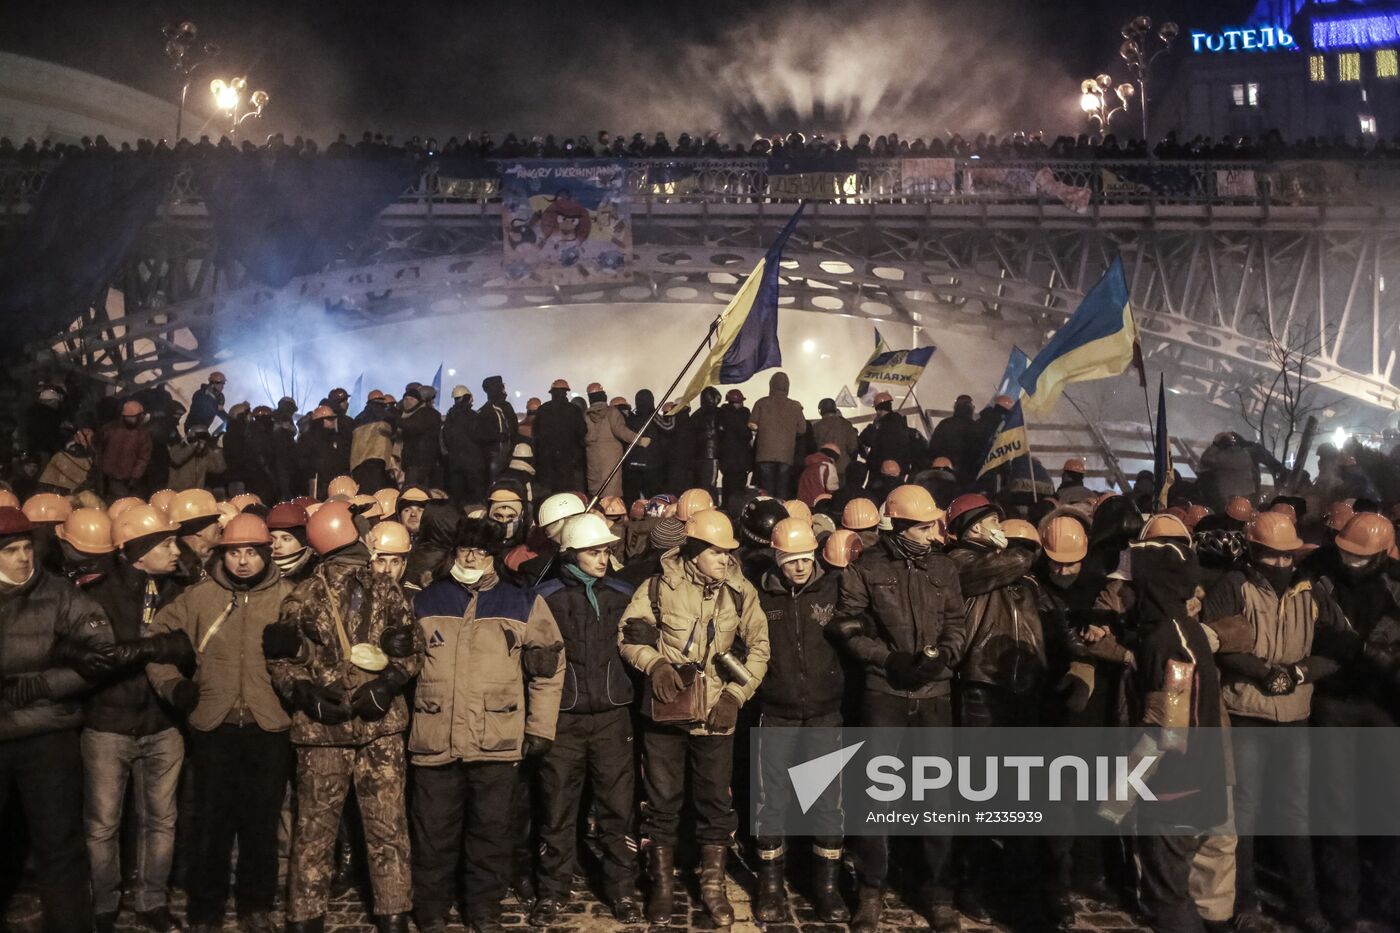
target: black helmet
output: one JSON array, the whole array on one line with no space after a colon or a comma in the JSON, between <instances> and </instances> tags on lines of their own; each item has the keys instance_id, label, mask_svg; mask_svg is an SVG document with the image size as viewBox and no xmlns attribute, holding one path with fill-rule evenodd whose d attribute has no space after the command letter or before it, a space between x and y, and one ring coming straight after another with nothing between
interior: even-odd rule
<instances>
[{"instance_id":1,"label":"black helmet","mask_svg":"<svg viewBox=\"0 0 1400 933\"><path fill-rule=\"evenodd\" d=\"M700 395L700 399L702 407L710 408L719 406L722 400L719 390L712 386L707 386L702 391Z\"/></svg>"},{"instance_id":2,"label":"black helmet","mask_svg":"<svg viewBox=\"0 0 1400 933\"><path fill-rule=\"evenodd\" d=\"M754 499L744 506L740 516L741 531L745 542L753 546L766 547L770 544L772 529L780 521L788 517L787 509L782 502L775 498L764 496Z\"/></svg>"}]
</instances>

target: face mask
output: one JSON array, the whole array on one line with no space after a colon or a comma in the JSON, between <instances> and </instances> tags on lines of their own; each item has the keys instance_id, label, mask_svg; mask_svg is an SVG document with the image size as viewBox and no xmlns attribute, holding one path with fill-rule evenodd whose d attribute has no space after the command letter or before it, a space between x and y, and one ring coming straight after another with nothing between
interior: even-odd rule
<instances>
[{"instance_id":1,"label":"face mask","mask_svg":"<svg viewBox=\"0 0 1400 933\"><path fill-rule=\"evenodd\" d=\"M1282 595L1292 578L1294 567L1281 567L1262 565L1254 567L1257 571L1269 584L1276 594Z\"/></svg>"},{"instance_id":2,"label":"face mask","mask_svg":"<svg viewBox=\"0 0 1400 933\"><path fill-rule=\"evenodd\" d=\"M0 572L0 582L7 586L16 587L20 586L28 582L29 577L27 577L23 580L17 581L13 580L2 572ZM33 574L33 571L31 570L30 578Z\"/></svg>"},{"instance_id":3,"label":"face mask","mask_svg":"<svg viewBox=\"0 0 1400 933\"><path fill-rule=\"evenodd\" d=\"M274 557L273 560L281 572L285 574L299 569L302 564L309 555L309 549L304 547L290 555L279 557Z\"/></svg>"},{"instance_id":4,"label":"face mask","mask_svg":"<svg viewBox=\"0 0 1400 933\"><path fill-rule=\"evenodd\" d=\"M1005 533L999 528L993 530L984 524L979 523L966 534L966 539L971 543L980 544L990 549L999 550L1005 549L1008 542Z\"/></svg>"},{"instance_id":5,"label":"face mask","mask_svg":"<svg viewBox=\"0 0 1400 933\"><path fill-rule=\"evenodd\" d=\"M1073 586L1078 577L1078 574L1062 574L1052 573L1048 575L1048 579L1052 586L1062 590L1066 590Z\"/></svg>"},{"instance_id":6,"label":"face mask","mask_svg":"<svg viewBox=\"0 0 1400 933\"><path fill-rule=\"evenodd\" d=\"M485 571L478 569L473 569L465 568L458 564L454 563L451 570L451 576L458 582L466 586L472 586L478 583L484 575Z\"/></svg>"},{"instance_id":7,"label":"face mask","mask_svg":"<svg viewBox=\"0 0 1400 933\"><path fill-rule=\"evenodd\" d=\"M513 518L507 521L493 519L502 529L505 539L510 540L515 533L519 522L519 518Z\"/></svg>"},{"instance_id":8,"label":"face mask","mask_svg":"<svg viewBox=\"0 0 1400 933\"><path fill-rule=\"evenodd\" d=\"M1379 567L1379 561L1372 557L1364 557L1343 553L1341 559L1343 569L1347 576L1353 579L1362 579L1371 575L1374 570Z\"/></svg>"}]
</instances>

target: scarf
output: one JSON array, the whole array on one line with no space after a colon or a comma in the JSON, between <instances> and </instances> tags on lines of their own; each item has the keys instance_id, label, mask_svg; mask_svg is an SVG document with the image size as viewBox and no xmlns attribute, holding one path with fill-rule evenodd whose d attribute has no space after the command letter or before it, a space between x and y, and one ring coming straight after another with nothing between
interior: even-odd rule
<instances>
[{"instance_id":1,"label":"scarf","mask_svg":"<svg viewBox=\"0 0 1400 933\"><path fill-rule=\"evenodd\" d=\"M309 561L311 556L311 548L304 547L293 554L281 557L274 557L273 561L284 576L296 573L303 569Z\"/></svg>"},{"instance_id":2,"label":"scarf","mask_svg":"<svg viewBox=\"0 0 1400 933\"><path fill-rule=\"evenodd\" d=\"M932 550L932 545L928 543L918 544L900 534L888 534L886 538L897 555L905 560L914 561L926 556Z\"/></svg>"},{"instance_id":3,"label":"scarf","mask_svg":"<svg viewBox=\"0 0 1400 933\"><path fill-rule=\"evenodd\" d=\"M566 563L563 570L584 586L586 597L596 616L601 619L601 614L595 591L595 586L599 579L583 571L576 564Z\"/></svg>"}]
</instances>

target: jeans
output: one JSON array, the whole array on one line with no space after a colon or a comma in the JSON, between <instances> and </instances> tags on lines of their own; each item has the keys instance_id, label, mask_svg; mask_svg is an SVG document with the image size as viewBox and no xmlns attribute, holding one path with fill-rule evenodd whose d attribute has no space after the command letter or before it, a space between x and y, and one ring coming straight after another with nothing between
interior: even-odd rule
<instances>
[{"instance_id":1,"label":"jeans","mask_svg":"<svg viewBox=\"0 0 1400 933\"><path fill-rule=\"evenodd\" d=\"M793 785L787 771L788 765L839 751L841 746L839 727L843 724L840 712L812 717L806 720L784 718L763 714L759 721L757 762L751 767L757 774L755 821L759 849L770 850L783 848L783 837L788 835L785 824L794 803ZM806 815L809 819L820 820L820 832L816 835L817 845L830 849L840 849L844 830L844 815L841 801L842 783L840 774L811 805ZM764 728L796 730L799 726L812 728L809 732L764 733Z\"/></svg>"},{"instance_id":2,"label":"jeans","mask_svg":"<svg viewBox=\"0 0 1400 933\"><path fill-rule=\"evenodd\" d=\"M731 789L733 767L734 735L691 735L687 728L653 724L648 720L644 726L642 775L646 798L642 814L642 834L654 844L674 847L678 842L681 813L688 785L692 809L695 841L701 845L729 845L738 827Z\"/></svg>"},{"instance_id":3,"label":"jeans","mask_svg":"<svg viewBox=\"0 0 1400 933\"><path fill-rule=\"evenodd\" d=\"M1288 899L1298 917L1318 912L1318 903L1309 826L1309 808L1311 747L1304 732L1308 721L1281 723L1232 714L1232 743L1236 766L1234 797L1238 834L1236 857L1236 913L1256 912L1260 909L1254 857L1256 829L1261 813L1271 813L1281 832L1276 839L1276 848L1282 856ZM1271 805L1265 803L1265 796L1274 798Z\"/></svg>"},{"instance_id":4,"label":"jeans","mask_svg":"<svg viewBox=\"0 0 1400 933\"><path fill-rule=\"evenodd\" d=\"M781 499L787 499L792 491L788 489L791 470L791 465L785 462L775 461L760 461L755 464L754 483L769 495Z\"/></svg>"},{"instance_id":5,"label":"jeans","mask_svg":"<svg viewBox=\"0 0 1400 933\"><path fill-rule=\"evenodd\" d=\"M92 875L94 910L98 915L117 912L121 896L120 831L128 782L133 784L136 828L134 908L141 913L167 906L167 885L173 859L179 779L185 752L183 738L174 727L150 735L136 736L84 729L80 738L85 773L84 828Z\"/></svg>"},{"instance_id":6,"label":"jeans","mask_svg":"<svg viewBox=\"0 0 1400 933\"><path fill-rule=\"evenodd\" d=\"M89 865L82 834L82 759L76 729L0 741L0 814L4 809L13 784L22 808L37 869L36 875L45 933L71 933L91 929L93 913L89 887ZM14 878L0 878L0 906L18 879L18 872Z\"/></svg>"}]
</instances>

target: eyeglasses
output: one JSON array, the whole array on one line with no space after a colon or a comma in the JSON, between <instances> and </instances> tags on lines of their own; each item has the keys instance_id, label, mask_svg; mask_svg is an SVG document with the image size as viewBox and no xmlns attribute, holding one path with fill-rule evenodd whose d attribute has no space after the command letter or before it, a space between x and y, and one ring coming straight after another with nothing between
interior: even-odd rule
<instances>
[{"instance_id":1,"label":"eyeglasses","mask_svg":"<svg viewBox=\"0 0 1400 933\"><path fill-rule=\"evenodd\" d=\"M471 560L486 560L491 557L491 553L485 550L476 548L465 548L458 551L463 558Z\"/></svg>"}]
</instances>

